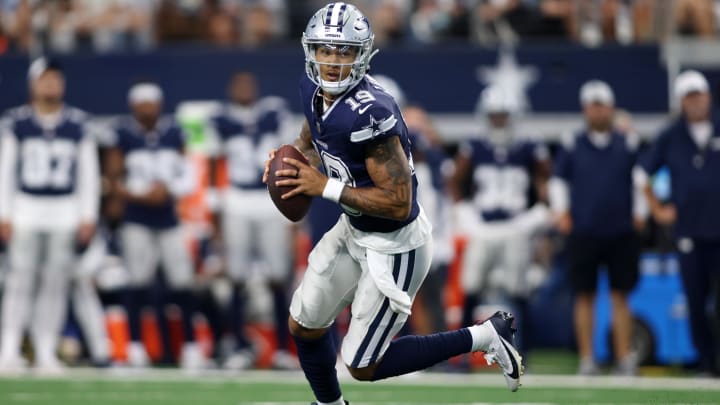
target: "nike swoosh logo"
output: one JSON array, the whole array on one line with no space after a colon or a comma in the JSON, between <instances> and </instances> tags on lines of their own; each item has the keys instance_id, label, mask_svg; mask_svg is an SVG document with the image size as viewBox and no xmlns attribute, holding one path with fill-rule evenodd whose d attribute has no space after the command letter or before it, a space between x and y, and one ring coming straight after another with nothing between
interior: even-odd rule
<instances>
[{"instance_id":1,"label":"nike swoosh logo","mask_svg":"<svg viewBox=\"0 0 720 405\"><path fill-rule=\"evenodd\" d=\"M508 347L504 340L505 339L500 338L500 340L505 349L508 353L513 368L512 372L508 374L508 376L514 379L518 379L519 377L519 368L514 356L512 352Z\"/></svg>"},{"instance_id":2,"label":"nike swoosh logo","mask_svg":"<svg viewBox=\"0 0 720 405\"><path fill-rule=\"evenodd\" d=\"M363 107L358 110L359 114L364 114L365 111L371 106L373 105L371 104L369 104Z\"/></svg>"}]
</instances>

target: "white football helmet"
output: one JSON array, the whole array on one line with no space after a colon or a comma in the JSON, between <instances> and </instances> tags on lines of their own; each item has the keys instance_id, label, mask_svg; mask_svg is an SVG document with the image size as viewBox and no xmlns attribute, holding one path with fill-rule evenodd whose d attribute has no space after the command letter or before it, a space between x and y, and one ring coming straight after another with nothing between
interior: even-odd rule
<instances>
[{"instance_id":1,"label":"white football helmet","mask_svg":"<svg viewBox=\"0 0 720 405\"><path fill-rule=\"evenodd\" d=\"M514 138L513 117L519 111L517 98L513 97L506 89L496 85L491 85L483 90L477 108L476 115L485 121L488 139L496 146L506 146L513 142ZM505 118L500 118L501 114Z\"/></svg>"},{"instance_id":2,"label":"white football helmet","mask_svg":"<svg viewBox=\"0 0 720 405\"><path fill-rule=\"evenodd\" d=\"M371 59L377 51L373 52L373 46L374 36L368 20L355 6L341 2L336 2L328 4L316 12L309 21L302 38L302 42L305 54L306 66L306 72L309 78L325 92L335 95L339 94L356 85L364 76L368 72ZM336 47L351 46L359 48L354 62L350 64L339 64L343 66L351 66L351 72L345 80L327 81L320 77L319 63L315 57L315 51L320 45Z\"/></svg>"}]
</instances>

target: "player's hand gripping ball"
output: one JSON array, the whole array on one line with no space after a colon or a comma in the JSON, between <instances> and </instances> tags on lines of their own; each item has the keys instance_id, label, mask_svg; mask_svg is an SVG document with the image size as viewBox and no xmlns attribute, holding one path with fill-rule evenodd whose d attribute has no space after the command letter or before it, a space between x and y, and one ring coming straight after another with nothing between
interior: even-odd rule
<instances>
[{"instance_id":1,"label":"player's hand gripping ball","mask_svg":"<svg viewBox=\"0 0 720 405\"><path fill-rule=\"evenodd\" d=\"M302 193L287 199L282 199L281 196L292 190L293 186L275 186L276 181L290 178L283 176L279 177L275 175L276 171L285 169L296 170L296 166L283 162L283 158L287 157L295 159L309 165L307 158L296 148L290 145L282 145L276 152L274 157L270 162L267 180L267 187L272 200L280 212L291 221L296 222L302 219L307 214L313 198Z\"/></svg>"}]
</instances>

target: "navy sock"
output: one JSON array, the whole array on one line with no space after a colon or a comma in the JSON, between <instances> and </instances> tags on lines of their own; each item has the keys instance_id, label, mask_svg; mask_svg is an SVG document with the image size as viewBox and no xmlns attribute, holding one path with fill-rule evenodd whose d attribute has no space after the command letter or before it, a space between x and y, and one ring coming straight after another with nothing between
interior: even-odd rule
<instances>
[{"instance_id":1,"label":"navy sock","mask_svg":"<svg viewBox=\"0 0 720 405\"><path fill-rule=\"evenodd\" d=\"M325 333L321 338L313 340L308 340L293 336L297 348L299 361L306 377L314 393L317 400L324 403L330 403L337 400L342 395L337 377L335 366L337 357L335 344L330 333Z\"/></svg>"},{"instance_id":2,"label":"navy sock","mask_svg":"<svg viewBox=\"0 0 720 405\"><path fill-rule=\"evenodd\" d=\"M236 344L235 350L242 350L251 347L251 345L245 334L245 318L244 314L246 309L246 305L244 285L240 284L234 286L233 298L230 310L229 308L230 323Z\"/></svg>"},{"instance_id":3,"label":"navy sock","mask_svg":"<svg viewBox=\"0 0 720 405\"><path fill-rule=\"evenodd\" d=\"M124 304L127 315L129 329L131 341L136 342L141 342L141 321L142 311L147 304L148 289L140 287L128 287L125 292L124 297Z\"/></svg>"},{"instance_id":4,"label":"navy sock","mask_svg":"<svg viewBox=\"0 0 720 405\"><path fill-rule=\"evenodd\" d=\"M424 336L405 336L392 341L376 369L372 379L374 381L405 374L415 371L422 370L449 358L471 351L472 343L472 337L470 331L464 328L455 331L445 332Z\"/></svg>"},{"instance_id":5,"label":"navy sock","mask_svg":"<svg viewBox=\"0 0 720 405\"><path fill-rule=\"evenodd\" d=\"M197 308L196 297L190 289L182 289L172 292L173 301L180 307L183 321L183 333L185 342L191 343L195 341L195 335L193 318Z\"/></svg>"},{"instance_id":6,"label":"navy sock","mask_svg":"<svg viewBox=\"0 0 720 405\"><path fill-rule=\"evenodd\" d=\"M276 327L277 346L279 350L288 350L288 343L289 333L287 325L287 321L289 314L287 299L287 295L284 286L273 286L272 288L274 309L273 310L274 320Z\"/></svg>"}]
</instances>

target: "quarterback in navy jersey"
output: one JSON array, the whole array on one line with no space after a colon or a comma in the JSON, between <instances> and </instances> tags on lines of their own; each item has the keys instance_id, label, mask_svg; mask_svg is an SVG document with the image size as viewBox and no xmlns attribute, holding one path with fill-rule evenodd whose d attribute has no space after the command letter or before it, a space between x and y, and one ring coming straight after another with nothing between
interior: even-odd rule
<instances>
[{"instance_id":1,"label":"quarterback in navy jersey","mask_svg":"<svg viewBox=\"0 0 720 405\"><path fill-rule=\"evenodd\" d=\"M480 106L481 114L487 118L487 132L485 136L472 139L461 144L456 159L456 170L451 184L457 204L456 214L457 230L467 235L468 241L464 253L461 275L463 289L466 294L463 321L466 325L475 323L474 310L482 293L487 291L491 273L495 270L502 270L502 283L499 287L511 298L521 298L527 293L524 280L531 263L531 235L549 221L549 211L542 201L530 207L531 192L537 193L544 186L549 172L549 153L545 146L520 137L515 133L513 118L516 106L511 95L501 87L491 86L482 91ZM470 202L464 203L463 187L470 180Z\"/></svg>"},{"instance_id":2,"label":"quarterback in navy jersey","mask_svg":"<svg viewBox=\"0 0 720 405\"><path fill-rule=\"evenodd\" d=\"M288 352L288 334L286 329L288 284L291 278L292 262L292 229L289 221L277 215L262 178L265 158L270 151L282 144L291 142L293 134L289 135L290 114L284 99L271 96L259 97L256 78L251 72L237 72L231 78L228 90L230 100L209 120L208 131L213 147L211 151L211 173L215 190L219 189L216 178L218 158L224 157L228 168L229 186L221 191L215 219L216 232L222 243L227 273L234 285L233 302L229 309L230 328L233 332L236 342L235 352L224 361L224 367L230 369L246 369L254 364L256 356L245 333L244 313L247 309L246 297L253 292L246 290L246 283L254 274L266 281L272 293L278 346L272 360L273 367L278 369L297 368L297 360Z\"/></svg>"},{"instance_id":3,"label":"quarterback in navy jersey","mask_svg":"<svg viewBox=\"0 0 720 405\"><path fill-rule=\"evenodd\" d=\"M306 120L295 145L311 162L309 166L291 158L284 159L296 169L279 170L275 175L295 178L277 181L277 185L294 186L283 198L301 194L323 198L340 203L345 211L334 227L325 234L309 255L308 268L292 299L289 322L290 331L295 340L301 365L319 404L341 405L345 403L337 380L335 344L327 330L343 307L351 305L352 318L341 348L342 359L353 377L360 380L374 381L423 369L456 355L473 351L486 350L489 362L497 361L501 366L511 391L518 388L522 360L512 345L511 315L499 312L482 324L454 331L424 336L407 336L392 341L408 317L413 300L430 267L432 255L431 226L416 198L416 185L406 124L394 99L366 74L373 54L373 34L367 18L353 5L339 2L325 5L311 17L302 39L306 63L306 75L301 79L300 92ZM317 170L322 163L329 178Z\"/></svg>"},{"instance_id":4,"label":"quarterback in navy jersey","mask_svg":"<svg viewBox=\"0 0 720 405\"><path fill-rule=\"evenodd\" d=\"M128 103L134 115L119 120L115 127L115 146L107 153L107 170L114 196L125 202L123 222L120 232L123 259L129 274L129 284L126 301L131 338L127 361L134 366L146 366L148 362L147 354L140 340L140 318L150 285L154 280L156 268L161 263L175 302L182 310L185 342L180 359L181 366L188 368L202 368L204 360L198 347L195 343L192 322L195 307L195 298L191 290L194 282L194 268L179 224L176 208L177 199L192 192L195 182L192 171L184 156L184 134L173 118L161 116L163 95L159 85L144 81L133 86L128 93Z\"/></svg>"},{"instance_id":5,"label":"quarterback in navy jersey","mask_svg":"<svg viewBox=\"0 0 720 405\"><path fill-rule=\"evenodd\" d=\"M24 365L20 352L24 326L28 323L36 352L34 365L43 371L57 371L61 366L56 356L57 344L66 313L67 291L77 248L86 245L94 233L99 201L99 174L96 145L90 130L86 114L63 103L65 80L60 67L52 61L41 58L31 64L28 74L31 102L8 112L0 129L2 140L0 162L0 234L9 247L10 272L7 277L2 303L2 347L0 351L0 368L5 371L20 368Z\"/></svg>"}]
</instances>

